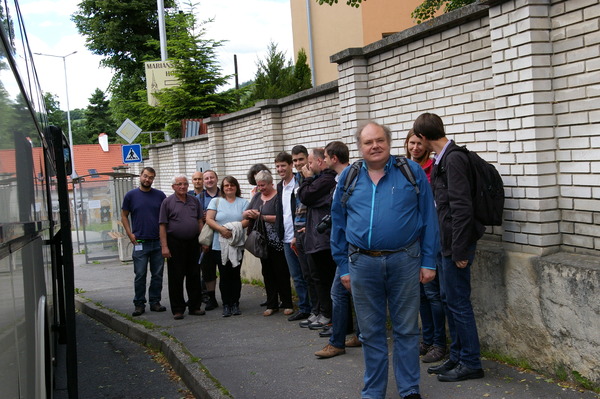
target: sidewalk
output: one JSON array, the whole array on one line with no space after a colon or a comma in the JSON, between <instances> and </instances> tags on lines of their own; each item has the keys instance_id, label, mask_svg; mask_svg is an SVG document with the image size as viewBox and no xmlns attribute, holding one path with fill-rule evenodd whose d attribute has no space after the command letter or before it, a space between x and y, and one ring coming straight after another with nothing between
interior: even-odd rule
<instances>
[{"instance_id":1,"label":"sidewalk","mask_svg":"<svg viewBox=\"0 0 600 399\"><path fill-rule=\"evenodd\" d=\"M361 348L348 348L346 354L330 359L317 359L313 354L327 343L327 339L318 337L317 332L299 328L297 322L289 322L281 312L270 317L263 317L259 303L264 300L264 289L244 284L240 305L243 315L221 318L221 307L202 316L185 316L184 320L175 321L169 311L158 313L148 311L134 320L151 322L155 328L151 329L128 320L114 311L130 315L133 309L133 269L131 264L123 264L117 260L85 265L83 256L75 254L75 288L84 291L75 298L78 309L138 342L159 347L196 397L217 399L233 397L237 399L266 398L280 399L297 398L326 399L359 398L362 385L363 362ZM507 398L582 399L599 399L600 395L563 388L541 376L525 372L488 360L484 360L485 378L457 383L439 383L435 377L426 373L427 364L421 367L421 396L431 399ZM390 374L386 398L398 398L393 373ZM162 304L169 308L166 270Z\"/></svg>"}]
</instances>

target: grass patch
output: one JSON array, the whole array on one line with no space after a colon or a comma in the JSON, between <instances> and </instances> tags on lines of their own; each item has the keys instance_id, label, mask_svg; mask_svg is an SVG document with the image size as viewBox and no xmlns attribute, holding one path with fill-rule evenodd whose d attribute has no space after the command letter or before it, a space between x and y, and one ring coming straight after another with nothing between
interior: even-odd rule
<instances>
[{"instance_id":1,"label":"grass patch","mask_svg":"<svg viewBox=\"0 0 600 399\"><path fill-rule=\"evenodd\" d=\"M545 373L539 370L535 370L526 359L519 359L506 355L490 351L482 351L482 356L490 360L494 360L505 364L510 365L525 371L531 371L542 375L546 382L551 383L557 382L560 387L570 387L576 389L583 389L595 392L596 393L600 393L600 386L591 381L576 371L570 370L563 364L555 366L553 375L549 376Z\"/></svg>"}]
</instances>

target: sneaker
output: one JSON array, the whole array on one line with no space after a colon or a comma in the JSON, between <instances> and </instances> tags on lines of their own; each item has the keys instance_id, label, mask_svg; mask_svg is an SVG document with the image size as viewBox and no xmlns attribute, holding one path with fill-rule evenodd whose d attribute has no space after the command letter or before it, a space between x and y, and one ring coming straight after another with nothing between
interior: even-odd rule
<instances>
[{"instance_id":1,"label":"sneaker","mask_svg":"<svg viewBox=\"0 0 600 399\"><path fill-rule=\"evenodd\" d=\"M319 357L320 358L329 358L337 356L346 353L345 349L335 347L329 344L327 344L324 348L319 351L315 352L315 356Z\"/></svg>"},{"instance_id":2,"label":"sneaker","mask_svg":"<svg viewBox=\"0 0 600 399\"><path fill-rule=\"evenodd\" d=\"M145 307L143 306L135 306L135 308L133 312L132 311L132 316L139 316L145 313Z\"/></svg>"},{"instance_id":3,"label":"sneaker","mask_svg":"<svg viewBox=\"0 0 600 399\"><path fill-rule=\"evenodd\" d=\"M357 335L351 335L353 336L345 340L345 347L361 347L362 345Z\"/></svg>"},{"instance_id":4,"label":"sneaker","mask_svg":"<svg viewBox=\"0 0 600 399\"><path fill-rule=\"evenodd\" d=\"M223 305L223 308L222 317L228 317L232 316L232 312L230 307L228 306L230 305Z\"/></svg>"},{"instance_id":5,"label":"sneaker","mask_svg":"<svg viewBox=\"0 0 600 399\"><path fill-rule=\"evenodd\" d=\"M331 319L326 317L322 315L319 315L316 321L312 323L307 327L312 330L317 330L321 329L331 322Z\"/></svg>"},{"instance_id":6,"label":"sneaker","mask_svg":"<svg viewBox=\"0 0 600 399\"><path fill-rule=\"evenodd\" d=\"M237 316L237 315L241 315L242 313L239 307L239 305L240 304L236 303L232 305L230 309L232 314L232 315Z\"/></svg>"},{"instance_id":7,"label":"sneaker","mask_svg":"<svg viewBox=\"0 0 600 399\"><path fill-rule=\"evenodd\" d=\"M150 310L156 312L162 312L166 311L166 307L162 306L159 302L157 302L150 305Z\"/></svg>"},{"instance_id":8,"label":"sneaker","mask_svg":"<svg viewBox=\"0 0 600 399\"><path fill-rule=\"evenodd\" d=\"M422 361L424 363L429 363L438 362L444 359L444 358L446 354L446 349L438 346L433 345L425 355L423 356Z\"/></svg>"},{"instance_id":9,"label":"sneaker","mask_svg":"<svg viewBox=\"0 0 600 399\"><path fill-rule=\"evenodd\" d=\"M405 399L421 399L421 398L420 394L416 393L415 393L408 395L402 398Z\"/></svg>"},{"instance_id":10,"label":"sneaker","mask_svg":"<svg viewBox=\"0 0 600 399\"><path fill-rule=\"evenodd\" d=\"M311 313L306 320L301 321L298 325L302 328L308 328L310 324L316 321L317 321L318 315Z\"/></svg>"},{"instance_id":11,"label":"sneaker","mask_svg":"<svg viewBox=\"0 0 600 399\"><path fill-rule=\"evenodd\" d=\"M424 342L420 342L419 345L419 355L422 356L426 355L430 349L431 349L432 345L426 344Z\"/></svg>"}]
</instances>

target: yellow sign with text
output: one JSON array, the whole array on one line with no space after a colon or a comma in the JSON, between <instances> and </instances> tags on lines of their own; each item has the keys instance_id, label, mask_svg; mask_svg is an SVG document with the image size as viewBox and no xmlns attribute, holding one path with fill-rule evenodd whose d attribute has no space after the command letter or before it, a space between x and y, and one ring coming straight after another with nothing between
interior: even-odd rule
<instances>
[{"instance_id":1,"label":"yellow sign with text","mask_svg":"<svg viewBox=\"0 0 600 399\"><path fill-rule=\"evenodd\" d=\"M154 95L156 92L166 88L178 86L179 82L177 78L174 74L174 68L171 61L154 61L152 62L145 62L145 71L147 90L148 104L151 106L156 106L158 102Z\"/></svg>"}]
</instances>

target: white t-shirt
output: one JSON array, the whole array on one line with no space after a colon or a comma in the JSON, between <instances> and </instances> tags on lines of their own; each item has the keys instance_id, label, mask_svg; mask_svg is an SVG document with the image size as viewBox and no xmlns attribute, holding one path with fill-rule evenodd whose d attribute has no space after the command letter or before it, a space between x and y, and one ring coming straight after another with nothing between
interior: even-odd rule
<instances>
[{"instance_id":1,"label":"white t-shirt","mask_svg":"<svg viewBox=\"0 0 600 399\"><path fill-rule=\"evenodd\" d=\"M294 237L294 222L292 217L291 202L291 196L295 189L297 185L296 178L292 176L292 178L288 184L283 184L282 196L283 216L284 235L283 242L286 243L290 243Z\"/></svg>"}]
</instances>

